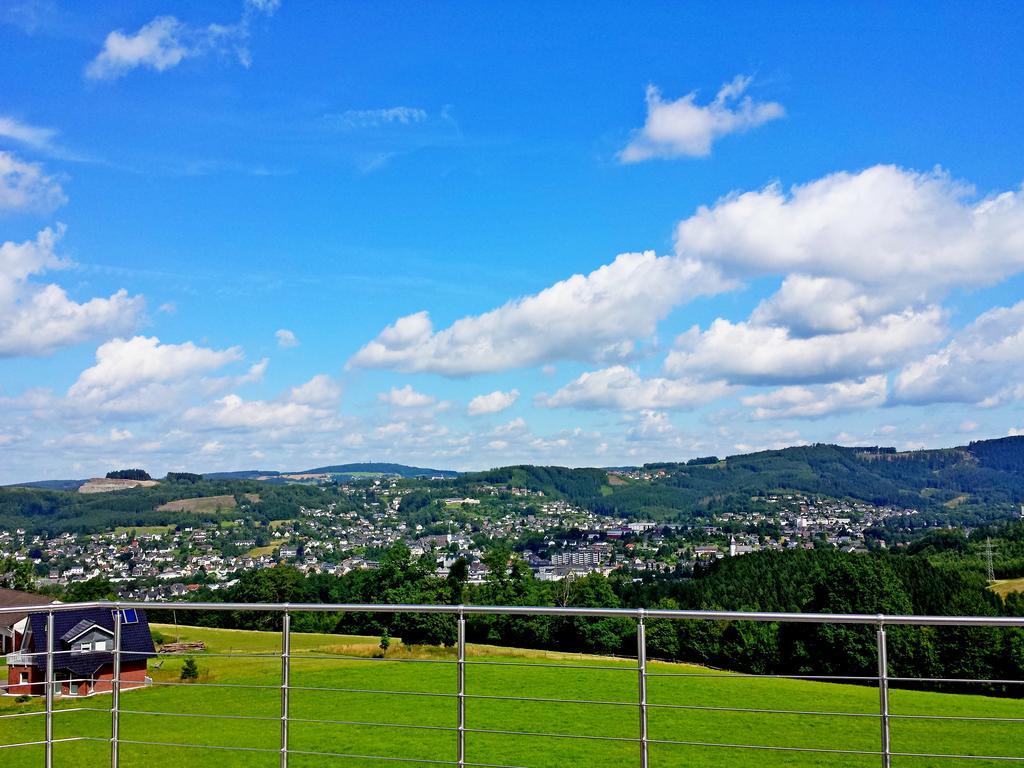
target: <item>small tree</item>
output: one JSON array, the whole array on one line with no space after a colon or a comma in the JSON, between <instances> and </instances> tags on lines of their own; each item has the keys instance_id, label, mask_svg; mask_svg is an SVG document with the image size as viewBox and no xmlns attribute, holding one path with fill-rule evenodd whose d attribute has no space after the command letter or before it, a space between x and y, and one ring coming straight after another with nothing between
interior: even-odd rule
<instances>
[{"instance_id":1,"label":"small tree","mask_svg":"<svg viewBox=\"0 0 1024 768\"><path fill-rule=\"evenodd\" d=\"M382 652L382 655L386 655L387 650L390 646L390 635L388 629L384 628L380 637L379 646Z\"/></svg>"},{"instance_id":2,"label":"small tree","mask_svg":"<svg viewBox=\"0 0 1024 768\"><path fill-rule=\"evenodd\" d=\"M35 582L34 571L31 562L19 562L11 557L0 559L0 588L5 588L24 591L32 590Z\"/></svg>"},{"instance_id":3,"label":"small tree","mask_svg":"<svg viewBox=\"0 0 1024 768\"><path fill-rule=\"evenodd\" d=\"M193 657L189 656L184 661L180 674L180 678L182 681L195 680L198 678L199 672L197 663Z\"/></svg>"}]
</instances>

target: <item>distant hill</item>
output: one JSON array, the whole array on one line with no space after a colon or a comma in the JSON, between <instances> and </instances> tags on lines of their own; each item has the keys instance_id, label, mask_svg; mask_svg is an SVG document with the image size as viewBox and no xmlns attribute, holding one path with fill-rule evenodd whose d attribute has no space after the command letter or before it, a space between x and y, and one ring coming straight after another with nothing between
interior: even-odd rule
<instances>
[{"instance_id":1,"label":"distant hill","mask_svg":"<svg viewBox=\"0 0 1024 768\"><path fill-rule=\"evenodd\" d=\"M202 478L209 480L251 480L263 477L274 477L282 473L271 470L243 470L239 471L231 471L223 472L203 473Z\"/></svg>"},{"instance_id":2,"label":"distant hill","mask_svg":"<svg viewBox=\"0 0 1024 768\"><path fill-rule=\"evenodd\" d=\"M211 480L243 480L268 479L272 481L283 476L315 475L320 474L357 476L362 475L383 475L396 476L404 478L433 477L453 478L459 476L458 471L424 468L392 463L371 463L354 463L325 466L296 471L248 470L225 472L204 473L203 478Z\"/></svg>"},{"instance_id":3,"label":"distant hill","mask_svg":"<svg viewBox=\"0 0 1024 768\"><path fill-rule=\"evenodd\" d=\"M607 470L522 465L460 475L454 484L468 488L478 482L530 489L566 499L599 513L660 520L677 520L717 513L750 510L757 497L780 492L797 492L918 510L920 523L974 525L1015 517L1024 501L1024 436L980 441L961 447L900 452L890 447L849 447L820 444L730 456L720 461L662 462L644 465L647 470L663 470L664 475L645 483L613 484L607 480Z\"/></svg>"},{"instance_id":4,"label":"distant hill","mask_svg":"<svg viewBox=\"0 0 1024 768\"><path fill-rule=\"evenodd\" d=\"M2 487L37 488L51 490L76 490L86 482L86 478L76 480L45 480L10 484Z\"/></svg>"},{"instance_id":5,"label":"distant hill","mask_svg":"<svg viewBox=\"0 0 1024 768\"><path fill-rule=\"evenodd\" d=\"M460 473L454 471L416 467L391 463L349 463L351 464L333 465L305 470L302 474L374 474L393 475L406 478L427 477L442 477L451 478L458 477Z\"/></svg>"}]
</instances>

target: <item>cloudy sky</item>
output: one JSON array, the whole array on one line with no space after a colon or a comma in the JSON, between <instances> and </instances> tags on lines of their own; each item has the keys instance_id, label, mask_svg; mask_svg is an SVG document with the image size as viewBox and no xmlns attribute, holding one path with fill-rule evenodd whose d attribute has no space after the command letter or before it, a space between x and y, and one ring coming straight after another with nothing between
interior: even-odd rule
<instances>
[{"instance_id":1,"label":"cloudy sky","mask_svg":"<svg viewBox=\"0 0 1024 768\"><path fill-rule=\"evenodd\" d=\"M130 464L151 470L295 469L346 461L394 461L466 470L519 462L617 466L819 441L911 447L951 445L1024 431L1024 45L1024 6L1017 3L826 4L610 3L303 3L286 0L88 2L6 0L0 14L0 482L85 477Z\"/></svg>"}]
</instances>

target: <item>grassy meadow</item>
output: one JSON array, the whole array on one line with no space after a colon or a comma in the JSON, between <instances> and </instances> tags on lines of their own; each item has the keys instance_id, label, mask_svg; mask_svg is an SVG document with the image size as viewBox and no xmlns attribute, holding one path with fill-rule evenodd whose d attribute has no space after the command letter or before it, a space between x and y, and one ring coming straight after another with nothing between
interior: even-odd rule
<instances>
[{"instance_id":1,"label":"grassy meadow","mask_svg":"<svg viewBox=\"0 0 1024 768\"><path fill-rule=\"evenodd\" d=\"M990 585L990 589L1004 599L1011 593L1018 592L1024 592L1024 578L1018 578L1014 579L1003 579L994 581Z\"/></svg>"},{"instance_id":2,"label":"grassy meadow","mask_svg":"<svg viewBox=\"0 0 1024 768\"><path fill-rule=\"evenodd\" d=\"M370 756L412 758L425 761L456 759L456 735L447 729L456 725L456 670L452 648L405 648L394 638L386 659L379 659L376 638L295 633L292 640L291 685L290 705L290 766L395 766ZM584 765L588 768L617 768L639 765L639 745L633 741L638 732L636 661L470 645L466 676L467 762L537 768ZM269 633L182 627L181 640L205 640L208 652L195 654L201 677L194 683L178 684L182 657L162 657L150 663L153 687L122 693L121 764L127 768L160 764L217 768L279 766L279 756L273 752L216 750L233 745L277 751L280 737L280 635ZM783 679L755 679L683 664L649 663L648 699L651 704L702 707L707 709L650 708L650 739L876 751L879 743L876 688ZM893 719L893 751L1024 757L1024 722ZM878 766L878 756L652 744L649 749L652 768L700 768L714 766ZM893 690L890 704L893 714L1024 718L1024 700ZM59 702L54 722L55 738L110 736L109 695ZM42 716L0 719L0 753L25 765L42 765L41 746L2 748L3 744L43 738ZM108 765L108 742L81 741L55 745L55 766ZM894 766L1003 766L997 761L895 757ZM862 716L722 712L717 707L850 713ZM41 701L22 703L0 697L0 715L42 710ZM555 699L586 699L612 703L593 705L487 698L509 696ZM131 741L203 744L208 749L137 745ZM562 737L487 733L491 730L566 734ZM331 758L301 753L330 752L354 756ZM174 627L156 626L169 640L175 637ZM427 727L379 728L372 723ZM603 737L599 742L570 737L584 735ZM394 695L393 691L415 691L417 696ZM244 659L216 654L250 654ZM155 716L146 712L177 713L173 716ZM63 711L85 706L90 711ZM345 688L348 692L316 689Z\"/></svg>"}]
</instances>

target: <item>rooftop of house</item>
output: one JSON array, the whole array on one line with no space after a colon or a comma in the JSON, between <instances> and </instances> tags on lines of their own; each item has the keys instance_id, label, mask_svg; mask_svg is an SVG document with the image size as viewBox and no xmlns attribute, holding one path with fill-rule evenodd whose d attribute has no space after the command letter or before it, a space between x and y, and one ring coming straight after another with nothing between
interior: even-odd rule
<instances>
[{"instance_id":1,"label":"rooftop of house","mask_svg":"<svg viewBox=\"0 0 1024 768\"><path fill-rule=\"evenodd\" d=\"M74 639L93 627L97 627L113 636L115 629L114 611L106 608L84 608L79 610L62 611L54 613L54 633L56 640L54 644L54 665L56 669L67 670L79 675L90 675L103 666L112 662L113 656L111 650L83 652L71 652L71 644ZM148 659L156 654L146 614L139 608L122 612L121 633L121 663ZM44 612L30 613L31 640L31 652L38 655L33 657L32 664L41 669L45 668L47 616Z\"/></svg>"},{"instance_id":2,"label":"rooftop of house","mask_svg":"<svg viewBox=\"0 0 1024 768\"><path fill-rule=\"evenodd\" d=\"M34 607L51 604L57 601L52 597L10 589L0 588L0 608ZM23 612L7 613L0 614L0 629L8 629L23 619L28 615L28 611Z\"/></svg>"}]
</instances>

